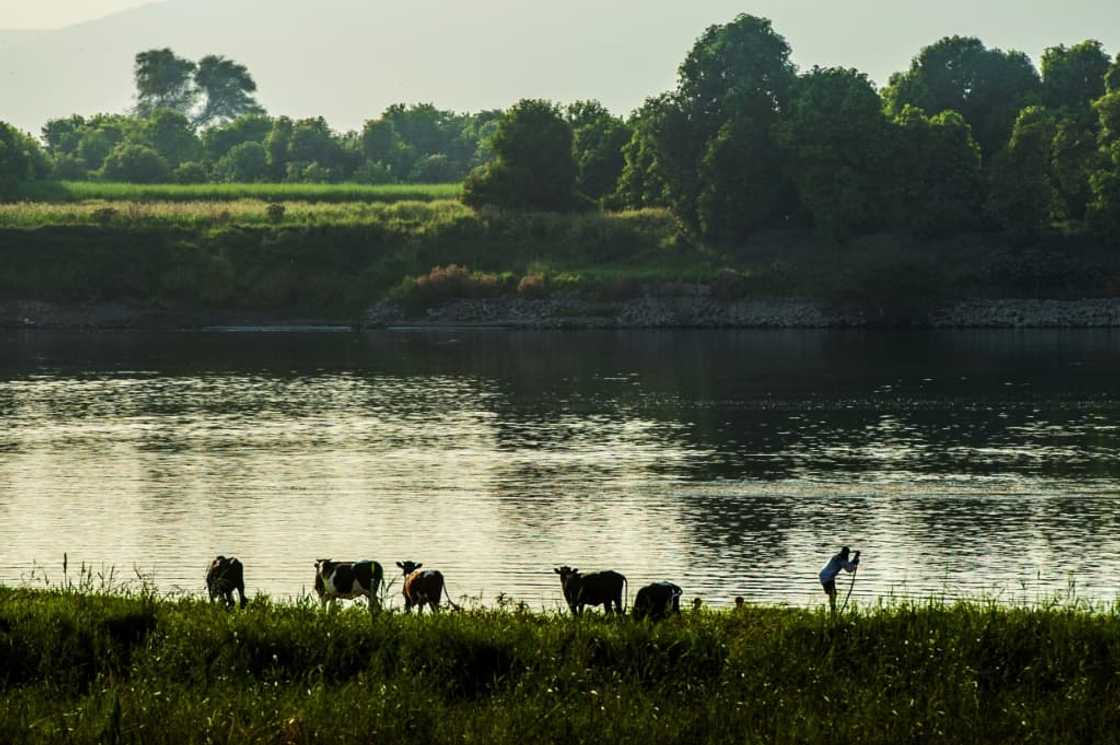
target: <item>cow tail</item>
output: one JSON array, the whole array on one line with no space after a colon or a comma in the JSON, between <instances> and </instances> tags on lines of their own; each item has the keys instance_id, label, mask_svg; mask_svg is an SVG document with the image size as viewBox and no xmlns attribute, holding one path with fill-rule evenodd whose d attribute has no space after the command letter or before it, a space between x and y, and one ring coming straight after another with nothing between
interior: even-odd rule
<instances>
[{"instance_id":1,"label":"cow tail","mask_svg":"<svg viewBox=\"0 0 1120 745\"><path fill-rule=\"evenodd\" d=\"M447 600L448 604L456 611L462 611L461 607L459 606L453 601L449 592L447 589L446 584L443 584L442 591Z\"/></svg>"}]
</instances>

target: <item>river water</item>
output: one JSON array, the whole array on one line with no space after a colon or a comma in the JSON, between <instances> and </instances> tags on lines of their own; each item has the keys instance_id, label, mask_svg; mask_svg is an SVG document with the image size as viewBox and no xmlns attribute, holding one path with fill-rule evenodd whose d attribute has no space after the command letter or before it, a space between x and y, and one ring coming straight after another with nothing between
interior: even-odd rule
<instances>
[{"instance_id":1,"label":"river water","mask_svg":"<svg viewBox=\"0 0 1120 745\"><path fill-rule=\"evenodd\" d=\"M442 570L451 593L494 605L500 594L538 608L556 608L561 600L555 565L617 569L630 577L630 597L644 582L667 577L713 606L745 599L806 605L824 602L815 573L842 542L865 552L853 595L861 604L892 596L983 596L1035 603L1060 595L1114 602L1120 582L1120 333L1101 331L834 332L830 331L513 332L483 331L336 333L84 333L0 331L0 582L13 585L60 581L64 551L73 577L82 561L126 579L138 571L166 591L202 592L205 566L215 554L237 555L244 561L249 589L289 598L311 589L315 557L378 559L392 576L395 561L411 559Z\"/></svg>"}]
</instances>

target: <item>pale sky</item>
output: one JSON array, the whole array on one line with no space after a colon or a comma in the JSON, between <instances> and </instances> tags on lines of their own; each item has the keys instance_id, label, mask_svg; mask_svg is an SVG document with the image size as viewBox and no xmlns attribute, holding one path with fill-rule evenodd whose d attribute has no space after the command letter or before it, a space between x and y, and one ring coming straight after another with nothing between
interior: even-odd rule
<instances>
[{"instance_id":1,"label":"pale sky","mask_svg":"<svg viewBox=\"0 0 1120 745\"><path fill-rule=\"evenodd\" d=\"M151 0L0 0L0 29L53 29L97 18L112 13L145 4Z\"/></svg>"},{"instance_id":2,"label":"pale sky","mask_svg":"<svg viewBox=\"0 0 1120 745\"><path fill-rule=\"evenodd\" d=\"M166 45L194 60L205 54L223 54L246 64L258 83L261 103L272 113L299 116L323 115L338 128L354 128L392 103L428 101L458 111L505 107L525 96L563 101L594 97L621 115L674 85L678 65L707 26L730 22L739 12L768 17L793 48L793 61L803 70L814 65L856 67L882 86L893 72L904 70L922 47L950 34L980 37L988 46L1023 51L1037 62L1045 47L1097 38L1112 56L1120 50L1120 0L775 0L164 0L0 0L0 118L35 132L48 117L127 109L132 103L132 59L137 52ZM45 34L9 32L20 29L66 29Z\"/></svg>"}]
</instances>

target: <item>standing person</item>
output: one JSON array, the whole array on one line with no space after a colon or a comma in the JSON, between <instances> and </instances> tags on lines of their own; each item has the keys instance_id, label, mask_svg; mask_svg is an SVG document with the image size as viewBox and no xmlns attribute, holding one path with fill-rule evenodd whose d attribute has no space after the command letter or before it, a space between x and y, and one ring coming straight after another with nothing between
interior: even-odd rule
<instances>
[{"instance_id":1,"label":"standing person","mask_svg":"<svg viewBox=\"0 0 1120 745\"><path fill-rule=\"evenodd\" d=\"M854 557L849 561L850 550L848 546L843 546L838 554L834 555L822 569L819 574L819 579L825 592L829 598L830 611L835 614L836 610L836 599L837 593L835 581L837 576L842 570L852 573L858 567L860 559L860 552L856 551Z\"/></svg>"}]
</instances>

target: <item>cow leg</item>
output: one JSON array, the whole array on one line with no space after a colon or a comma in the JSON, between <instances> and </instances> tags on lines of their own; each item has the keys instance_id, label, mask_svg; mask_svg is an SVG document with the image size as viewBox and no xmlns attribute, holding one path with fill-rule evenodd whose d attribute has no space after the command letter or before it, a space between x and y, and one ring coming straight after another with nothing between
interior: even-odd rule
<instances>
[{"instance_id":1,"label":"cow leg","mask_svg":"<svg viewBox=\"0 0 1120 745\"><path fill-rule=\"evenodd\" d=\"M246 599L244 583L240 581L236 588L238 593L239 599L239 604L242 609L247 605L247 599Z\"/></svg>"}]
</instances>

